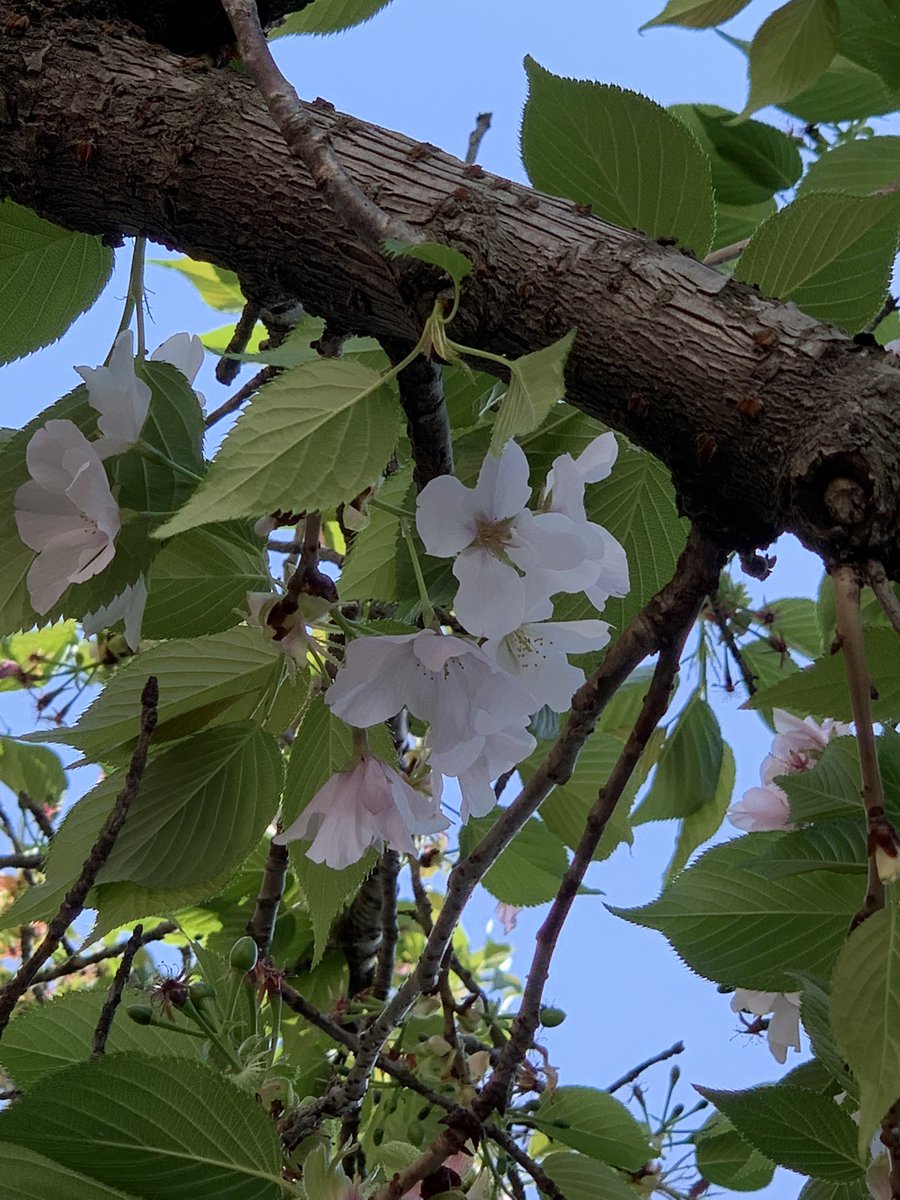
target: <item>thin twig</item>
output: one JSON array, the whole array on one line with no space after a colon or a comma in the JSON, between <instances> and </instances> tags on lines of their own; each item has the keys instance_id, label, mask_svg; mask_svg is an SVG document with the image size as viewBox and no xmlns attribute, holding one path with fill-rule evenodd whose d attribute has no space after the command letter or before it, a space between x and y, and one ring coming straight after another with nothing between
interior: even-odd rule
<instances>
[{"instance_id":1,"label":"thin twig","mask_svg":"<svg viewBox=\"0 0 900 1200\"><path fill-rule=\"evenodd\" d=\"M405 415L414 464L414 479L417 492L422 490L432 479L442 475L453 474L452 434L444 397L443 377L440 365L420 355L397 375L397 382L401 404ZM384 339L382 345L390 361L395 365L404 359L412 348L408 343Z\"/></svg>"},{"instance_id":2,"label":"thin twig","mask_svg":"<svg viewBox=\"0 0 900 1200\"><path fill-rule=\"evenodd\" d=\"M398 877L400 868L400 856L396 851L386 848L381 857L379 876L381 888L381 934L375 973L372 985L372 996L378 1000L385 1000L389 994L392 984L399 933L397 918Z\"/></svg>"},{"instance_id":3,"label":"thin twig","mask_svg":"<svg viewBox=\"0 0 900 1200\"><path fill-rule=\"evenodd\" d=\"M23 962L13 979L0 990L0 1038L18 1001L34 982L42 966L58 947L68 928L80 914L97 876L111 854L132 802L138 793L146 762L150 741L157 722L158 686L156 676L150 676L142 691L141 702L140 730L136 746L132 755L125 782L105 823L81 869L80 874L66 894L58 911L50 922L44 939L28 960Z\"/></svg>"},{"instance_id":4,"label":"thin twig","mask_svg":"<svg viewBox=\"0 0 900 1200\"><path fill-rule=\"evenodd\" d=\"M897 298L892 294L889 293L882 307L879 311L864 327L862 332L867 333L873 333L884 319L897 310L898 306Z\"/></svg>"},{"instance_id":5,"label":"thin twig","mask_svg":"<svg viewBox=\"0 0 900 1200\"><path fill-rule=\"evenodd\" d=\"M257 945L260 958L265 958L269 952L279 908L284 892L284 887L289 858L287 846L276 845L274 840L270 842L262 878L253 913L245 928L247 933Z\"/></svg>"},{"instance_id":6,"label":"thin twig","mask_svg":"<svg viewBox=\"0 0 900 1200\"><path fill-rule=\"evenodd\" d=\"M328 141L320 132L314 119L300 101L295 90L277 67L260 23L255 0L222 0L222 4L230 20L243 64L256 86L275 125L281 133L291 154L306 166L316 186L337 216L353 231L370 243L378 245L386 238L395 238L407 242L422 241L421 237L403 220L389 216L361 190L341 163Z\"/></svg>"},{"instance_id":7,"label":"thin twig","mask_svg":"<svg viewBox=\"0 0 900 1200\"><path fill-rule=\"evenodd\" d=\"M258 303L247 299L224 352L215 369L215 375L218 382L227 386L232 384L240 371L242 364L239 358L227 357L231 355L239 355L245 352L260 314L260 307Z\"/></svg>"},{"instance_id":8,"label":"thin twig","mask_svg":"<svg viewBox=\"0 0 900 1200\"><path fill-rule=\"evenodd\" d=\"M467 857L461 859L450 873L444 902L414 970L361 1037L355 1062L345 1078L332 1086L324 1096L299 1109L283 1135L287 1148L293 1148L327 1116L344 1114L363 1100L370 1074L387 1039L421 995L434 989L444 956L462 912L480 880L551 791L569 780L579 754L608 700L646 656L656 652L683 628L686 616L696 614L701 598L714 588L725 557L721 549L693 527L672 579L635 617L588 680L573 697L572 710L565 727L545 759L517 797Z\"/></svg>"},{"instance_id":9,"label":"thin twig","mask_svg":"<svg viewBox=\"0 0 900 1200\"><path fill-rule=\"evenodd\" d=\"M872 683L865 656L860 609L860 586L854 567L840 564L832 570L835 593L837 639L843 655L851 705L855 726L862 784L861 795L867 818L869 839L867 889L863 905L851 921L851 931L876 911L884 907L884 885L878 872L877 851L884 838L893 847L893 831L884 814L885 801L871 713Z\"/></svg>"},{"instance_id":10,"label":"thin twig","mask_svg":"<svg viewBox=\"0 0 900 1200\"><path fill-rule=\"evenodd\" d=\"M469 138L467 150L464 160L467 165L475 164L483 139L491 126L492 113L485 112L477 114L475 125Z\"/></svg>"},{"instance_id":11,"label":"thin twig","mask_svg":"<svg viewBox=\"0 0 900 1200\"><path fill-rule=\"evenodd\" d=\"M23 811L27 810L32 815L41 831L48 839L53 837L55 831L52 823L40 805L25 791L19 791L18 798L20 807Z\"/></svg>"},{"instance_id":12,"label":"thin twig","mask_svg":"<svg viewBox=\"0 0 900 1200\"><path fill-rule=\"evenodd\" d=\"M717 592L711 592L709 598L710 610L728 651L741 674L748 696L752 696L758 691L756 677L745 660L731 628Z\"/></svg>"},{"instance_id":13,"label":"thin twig","mask_svg":"<svg viewBox=\"0 0 900 1200\"><path fill-rule=\"evenodd\" d=\"M0 856L0 869L7 868L12 868L32 870L41 870L44 862L44 856L38 852L30 853L26 852Z\"/></svg>"},{"instance_id":14,"label":"thin twig","mask_svg":"<svg viewBox=\"0 0 900 1200\"><path fill-rule=\"evenodd\" d=\"M667 1049L643 1061L618 1079L606 1089L611 1094L637 1079L646 1069L684 1052L684 1043L680 1040Z\"/></svg>"},{"instance_id":15,"label":"thin twig","mask_svg":"<svg viewBox=\"0 0 900 1200\"><path fill-rule=\"evenodd\" d=\"M900 604L892 583L888 578L882 563L875 561L870 561L867 566L868 580L882 608L895 630L900 634Z\"/></svg>"},{"instance_id":16,"label":"thin twig","mask_svg":"<svg viewBox=\"0 0 900 1200\"><path fill-rule=\"evenodd\" d=\"M723 264L734 259L738 258L749 243L750 238L745 238L736 242L711 252L702 260L704 265L712 267Z\"/></svg>"},{"instance_id":17,"label":"thin twig","mask_svg":"<svg viewBox=\"0 0 900 1200\"><path fill-rule=\"evenodd\" d=\"M110 959L117 957L123 953L127 943L120 943L113 946L106 947L86 955L71 955L64 961L42 971L34 978L33 985L46 983L56 979L77 973ZM141 941L142 946L162 939L178 929L177 923L170 921L163 921L143 935Z\"/></svg>"},{"instance_id":18,"label":"thin twig","mask_svg":"<svg viewBox=\"0 0 900 1200\"><path fill-rule=\"evenodd\" d=\"M116 1010L120 1002L122 993L130 975L132 965L135 957L142 945L143 926L139 923L135 927L122 952L122 956L106 999L103 1005L92 1040L92 1057L102 1056L105 1052L106 1044L112 1025Z\"/></svg>"},{"instance_id":19,"label":"thin twig","mask_svg":"<svg viewBox=\"0 0 900 1200\"><path fill-rule=\"evenodd\" d=\"M230 398L204 418L204 428L209 428L224 417L235 411L247 400L265 384L281 373L282 368L275 366L267 365L245 384Z\"/></svg>"}]
</instances>

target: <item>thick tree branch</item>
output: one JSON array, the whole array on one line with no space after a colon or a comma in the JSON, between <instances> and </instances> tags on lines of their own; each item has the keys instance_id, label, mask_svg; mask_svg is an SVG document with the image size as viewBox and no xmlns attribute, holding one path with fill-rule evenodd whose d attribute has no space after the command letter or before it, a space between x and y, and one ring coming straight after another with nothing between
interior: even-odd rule
<instances>
[{"instance_id":1,"label":"thick tree branch","mask_svg":"<svg viewBox=\"0 0 900 1200\"><path fill-rule=\"evenodd\" d=\"M32 870L39 870L43 867L44 858L43 854L23 852L6 855L0 855L0 869L9 868Z\"/></svg>"},{"instance_id":2,"label":"thick tree branch","mask_svg":"<svg viewBox=\"0 0 900 1200\"><path fill-rule=\"evenodd\" d=\"M0 992L0 1038L18 1001L34 982L42 966L58 947L68 928L81 912L88 895L99 873L113 849L130 807L139 790L151 738L157 722L158 687L156 677L150 676L143 690L141 699L142 707L138 740L132 755L125 782L104 825L95 841L78 877L68 891L58 911L49 924L43 941Z\"/></svg>"},{"instance_id":3,"label":"thick tree branch","mask_svg":"<svg viewBox=\"0 0 900 1200\"><path fill-rule=\"evenodd\" d=\"M434 362L420 356L396 376L401 403L407 420L407 434L410 441L414 465L414 479L417 492L438 475L453 474L453 460L450 424L444 398L443 379L440 367ZM405 358L411 349L410 344L385 338L381 343L393 365Z\"/></svg>"},{"instance_id":4,"label":"thick tree branch","mask_svg":"<svg viewBox=\"0 0 900 1200\"><path fill-rule=\"evenodd\" d=\"M900 403L900 362L876 348L857 345L839 332L632 231L612 227L567 201L552 199L479 171L426 145L313 105L301 105L307 123L382 212L411 226L421 238L453 244L475 261L452 336L467 344L512 357L550 342L575 326L580 331L567 367L568 399L658 456L672 471L684 511L723 545L750 552L786 528L834 561L879 559L891 577L900 573ZM66 227L113 236L138 233L235 271L262 304L294 297L337 328L414 343L444 277L409 259L389 261L347 229L288 151L246 75L185 60L120 28L73 22L47 0L45 21L34 3L32 25L17 38L0 38L0 190ZM836 518L825 497L831 482L844 474L857 482L859 504ZM0 0L0 23L16 12L12 0ZM78 158L83 144L94 147L88 164Z\"/></svg>"}]
</instances>

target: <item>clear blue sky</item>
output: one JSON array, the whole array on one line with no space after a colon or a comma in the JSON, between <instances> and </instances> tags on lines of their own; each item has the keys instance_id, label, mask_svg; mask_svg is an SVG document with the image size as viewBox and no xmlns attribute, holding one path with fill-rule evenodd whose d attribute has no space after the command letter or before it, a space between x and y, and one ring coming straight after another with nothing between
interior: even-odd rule
<instances>
[{"instance_id":1,"label":"clear blue sky","mask_svg":"<svg viewBox=\"0 0 900 1200\"><path fill-rule=\"evenodd\" d=\"M528 53L555 73L615 83L641 92L662 103L708 102L741 109L746 89L744 58L713 33L656 28L641 36L637 28L660 9L664 0L556 0L551 4L537 0L396 0L373 21L340 37L278 40L276 55L303 98L324 97L339 109L462 154L477 112L492 111L493 123L478 159L489 171L522 179L517 135L527 86L521 60ZM750 1044L735 1035L736 1019L713 985L691 975L658 934L629 926L606 913L601 897L581 897L565 931L547 990L548 1000L568 1010L567 1022L544 1039L563 1082L603 1086L651 1053L684 1038L683 1080L734 1089L772 1078L779 1072L762 1039ZM104 298L51 350L0 370L8 407L3 423L20 425L78 382L72 366L102 361L118 322L127 271L125 252ZM628 906L654 898L673 843L673 826L664 824L639 828L633 850L621 849L588 880L613 904ZM224 323L175 272L150 267L148 275L153 324L147 337L152 347L177 330L200 332ZM754 784L771 736L755 715L738 710L739 698L722 696L718 716L739 757L736 796ZM756 600L811 594L821 574L818 562L788 543L779 547L778 568L764 586L747 581ZM523 976L530 958L531 941L545 908L520 915L513 969ZM757 0L727 27L738 36L749 36L776 3ZM0 717L18 732L33 726L30 705L5 701ZM782 1200L797 1196L802 1180L782 1170L765 1195ZM465 922L476 943L492 913L493 901L479 900ZM197 382L215 406L227 394L213 379L211 359ZM668 1065L650 1076L650 1102L665 1092ZM680 1099L689 1107L693 1095L683 1082ZM786 128L787 119L768 113L772 122Z\"/></svg>"}]
</instances>

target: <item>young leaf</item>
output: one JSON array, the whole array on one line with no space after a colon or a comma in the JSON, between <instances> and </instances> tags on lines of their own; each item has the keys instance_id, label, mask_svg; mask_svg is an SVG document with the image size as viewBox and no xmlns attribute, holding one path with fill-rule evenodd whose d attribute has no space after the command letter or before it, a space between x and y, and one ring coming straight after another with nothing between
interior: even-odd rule
<instances>
[{"instance_id":1,"label":"young leaf","mask_svg":"<svg viewBox=\"0 0 900 1200\"><path fill-rule=\"evenodd\" d=\"M1 1143L0 1148L0 1200L73 1200L73 1196L80 1200L137 1200L134 1194L111 1188L69 1169L34 1151L9 1143Z\"/></svg>"},{"instance_id":2,"label":"young leaf","mask_svg":"<svg viewBox=\"0 0 900 1200\"><path fill-rule=\"evenodd\" d=\"M859 139L836 145L811 163L798 188L798 196L818 192L842 192L854 195L867 195L879 189L888 187L900 179L900 136L881 136L865 139Z\"/></svg>"},{"instance_id":3,"label":"young leaf","mask_svg":"<svg viewBox=\"0 0 900 1200\"><path fill-rule=\"evenodd\" d=\"M289 14L270 34L270 39L291 34L327 34L342 31L369 20L378 12L387 6L390 0L312 0L302 11Z\"/></svg>"},{"instance_id":4,"label":"young leaf","mask_svg":"<svg viewBox=\"0 0 900 1200\"><path fill-rule=\"evenodd\" d=\"M567 1200L634 1200L634 1192L622 1174L601 1162L574 1151L554 1151L541 1159L541 1169L561 1190Z\"/></svg>"},{"instance_id":5,"label":"young leaf","mask_svg":"<svg viewBox=\"0 0 900 1200\"><path fill-rule=\"evenodd\" d=\"M776 1165L743 1139L728 1119L718 1112L693 1137L696 1148L697 1168L703 1178L716 1185L735 1191L756 1191L770 1184Z\"/></svg>"},{"instance_id":6,"label":"young leaf","mask_svg":"<svg viewBox=\"0 0 900 1200\"><path fill-rule=\"evenodd\" d=\"M564 372L566 362L577 332L573 329L563 338L549 346L510 362L511 377L509 386L493 428L490 451L498 457L507 441L535 430L558 402L563 399L565 391Z\"/></svg>"},{"instance_id":7,"label":"young leaf","mask_svg":"<svg viewBox=\"0 0 900 1200\"><path fill-rule=\"evenodd\" d=\"M695 693L679 716L662 749L651 788L633 815L633 824L688 817L715 800L723 759L723 743L717 719L708 704Z\"/></svg>"},{"instance_id":8,"label":"young leaf","mask_svg":"<svg viewBox=\"0 0 900 1200\"><path fill-rule=\"evenodd\" d=\"M436 243L422 243L412 244L393 239L386 239L383 244L385 250L394 257L407 257L436 266L442 270L458 285L473 271L473 264L463 253L448 246Z\"/></svg>"},{"instance_id":9,"label":"young leaf","mask_svg":"<svg viewBox=\"0 0 900 1200\"><path fill-rule=\"evenodd\" d=\"M24 792L39 806L56 806L67 786L66 775L58 755L44 747L30 746L8 737L0 737L0 781L16 795Z\"/></svg>"},{"instance_id":10,"label":"young leaf","mask_svg":"<svg viewBox=\"0 0 900 1200\"><path fill-rule=\"evenodd\" d=\"M529 1115L529 1122L554 1141L564 1144L594 1160L630 1171L636 1171L653 1157L644 1129L620 1102L606 1092L582 1086L565 1086L542 1098L536 1110Z\"/></svg>"},{"instance_id":11,"label":"young leaf","mask_svg":"<svg viewBox=\"0 0 900 1200\"><path fill-rule=\"evenodd\" d=\"M152 260L153 265L177 271L192 283L205 303L215 310L229 312L241 312L245 302L237 277L233 272L206 262L196 261L189 258Z\"/></svg>"},{"instance_id":12,"label":"young leaf","mask_svg":"<svg viewBox=\"0 0 900 1200\"><path fill-rule=\"evenodd\" d=\"M852 1120L830 1097L805 1089L779 1084L732 1092L700 1087L696 1090L727 1116L744 1139L777 1164L816 1178L838 1182L855 1180L863 1174L863 1168L855 1147L857 1130Z\"/></svg>"},{"instance_id":13,"label":"young leaf","mask_svg":"<svg viewBox=\"0 0 900 1200\"><path fill-rule=\"evenodd\" d=\"M621 227L638 229L650 237L674 238L702 258L708 251L714 232L713 195L708 160L693 138L675 118L646 97L617 87L556 77L529 57L524 61L529 79L529 93L522 124L522 156L534 187L590 205L597 215Z\"/></svg>"},{"instance_id":14,"label":"young leaf","mask_svg":"<svg viewBox=\"0 0 900 1200\"><path fill-rule=\"evenodd\" d=\"M208 1200L212 1196L228 1195L229 1200L276 1200L283 1195L280 1146L274 1127L250 1094L241 1091L209 1066L174 1057L154 1058L136 1054L109 1055L50 1074L0 1116L0 1138L30 1150L49 1151L56 1163L113 1187L139 1185L141 1200L171 1200L176 1186L178 1200Z\"/></svg>"},{"instance_id":15,"label":"young leaf","mask_svg":"<svg viewBox=\"0 0 900 1200\"><path fill-rule=\"evenodd\" d=\"M840 17L836 0L789 0L765 20L753 39L749 54L750 95L741 116L745 117L767 105L777 105L808 88L822 75L837 51L837 39Z\"/></svg>"},{"instance_id":16,"label":"young leaf","mask_svg":"<svg viewBox=\"0 0 900 1200\"><path fill-rule=\"evenodd\" d=\"M112 250L101 243L101 238L62 229L9 199L0 202L0 309L4 314L0 335L0 363L15 359L57 340L80 314L93 304L110 277L114 259Z\"/></svg>"},{"instance_id":17,"label":"young leaf","mask_svg":"<svg viewBox=\"0 0 900 1200\"><path fill-rule=\"evenodd\" d=\"M525 907L537 905L553 900L559 890L561 879L568 866L568 857L562 841L538 818L531 818L499 857L481 881L489 893L502 903ZM460 853L467 856L501 816L498 811L486 817L470 819L460 830Z\"/></svg>"},{"instance_id":18,"label":"young leaf","mask_svg":"<svg viewBox=\"0 0 900 1200\"><path fill-rule=\"evenodd\" d=\"M855 739L851 737L837 738L827 745L812 769L777 778L777 783L787 794L790 806L790 818L793 823L815 822L845 816L857 816L861 815L859 761Z\"/></svg>"},{"instance_id":19,"label":"young leaf","mask_svg":"<svg viewBox=\"0 0 900 1200\"><path fill-rule=\"evenodd\" d=\"M876 73L838 53L827 69L812 86L781 104L783 110L807 123L816 124L856 120L893 112L896 108L896 98Z\"/></svg>"},{"instance_id":20,"label":"young leaf","mask_svg":"<svg viewBox=\"0 0 900 1200\"><path fill-rule=\"evenodd\" d=\"M764 294L791 301L819 320L833 322L851 333L859 331L881 308L897 244L900 194L857 196L814 193L798 199L763 224L741 256L735 270L735 278L758 286Z\"/></svg>"},{"instance_id":21,"label":"young leaf","mask_svg":"<svg viewBox=\"0 0 900 1200\"><path fill-rule=\"evenodd\" d=\"M641 27L641 32L654 26L667 25L676 25L691 28L707 28L729 20L747 6L750 0L668 0L665 9L659 14Z\"/></svg>"},{"instance_id":22,"label":"young leaf","mask_svg":"<svg viewBox=\"0 0 900 1200\"><path fill-rule=\"evenodd\" d=\"M381 384L379 374L357 362L323 359L290 370L267 385L241 416L212 463L207 478L186 506L158 532L164 537L211 522L283 510L300 512L309 507L325 508L358 495L380 475L395 446L400 426L401 411L389 387Z\"/></svg>"},{"instance_id":23,"label":"young leaf","mask_svg":"<svg viewBox=\"0 0 900 1200\"><path fill-rule=\"evenodd\" d=\"M830 1016L837 1046L859 1083L860 1113L858 1132L860 1154L865 1155L870 1139L891 1106L897 1101L900 1076L900 908L890 886L886 907L870 916L852 932L839 953L831 982Z\"/></svg>"},{"instance_id":24,"label":"young leaf","mask_svg":"<svg viewBox=\"0 0 900 1200\"><path fill-rule=\"evenodd\" d=\"M674 875L684 867L690 857L697 848L714 835L721 825L733 796L736 770L734 754L729 744L724 744L720 774L712 800L683 819L674 853L665 873L664 882L668 883Z\"/></svg>"}]
</instances>

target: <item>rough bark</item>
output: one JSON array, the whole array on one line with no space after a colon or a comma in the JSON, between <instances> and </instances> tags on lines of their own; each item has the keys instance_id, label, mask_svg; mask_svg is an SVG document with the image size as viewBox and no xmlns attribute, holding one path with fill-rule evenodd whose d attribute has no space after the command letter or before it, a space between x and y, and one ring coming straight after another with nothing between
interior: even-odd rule
<instances>
[{"instance_id":1,"label":"rough bark","mask_svg":"<svg viewBox=\"0 0 900 1200\"><path fill-rule=\"evenodd\" d=\"M671 469L683 511L722 545L750 551L787 529L829 559L881 559L892 577L900 574L900 490L897 486L900 437L900 362L718 274L683 253L602 221L574 206L490 175L430 147L319 106L310 106L342 159L369 196L431 239L455 245L476 262L452 335L465 343L512 356L546 344L576 325L579 331L567 373L568 399L658 456ZM246 77L234 69L180 57L122 25L88 19L89 2L77 20L52 3L29 2L30 25L8 32L17 7L0 0L0 191L66 227L108 236L142 233L157 242L236 271L255 299L298 298L333 327L390 340L415 339L442 279L418 264L384 260L340 225L277 135Z\"/></svg>"}]
</instances>

